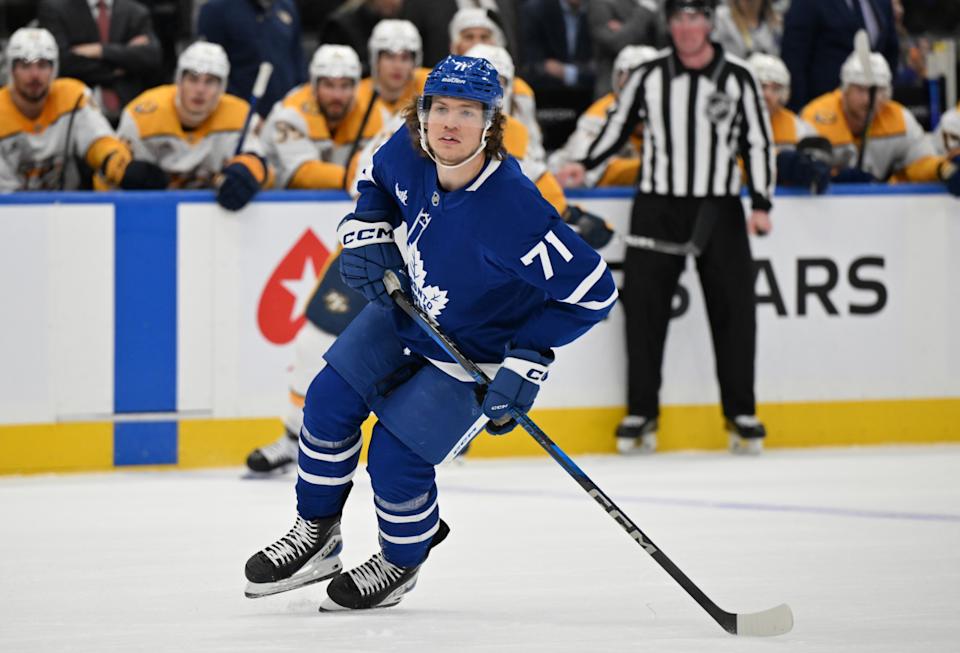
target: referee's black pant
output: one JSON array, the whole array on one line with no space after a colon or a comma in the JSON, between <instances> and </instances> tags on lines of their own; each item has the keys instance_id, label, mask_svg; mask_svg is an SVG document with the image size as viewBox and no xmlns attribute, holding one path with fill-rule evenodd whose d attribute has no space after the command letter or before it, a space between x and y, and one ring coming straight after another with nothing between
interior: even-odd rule
<instances>
[{"instance_id":1,"label":"referee's black pant","mask_svg":"<svg viewBox=\"0 0 960 653\"><path fill-rule=\"evenodd\" d=\"M699 208L716 212L716 220L707 245L696 261L711 329L723 414L729 417L755 414L754 371L756 333L754 275L743 207L739 197L693 198L638 194L633 205L631 233L683 243L690 239ZM659 416L659 395L663 354L673 297L686 262L683 257L627 247L622 295L626 318L628 361L628 414L649 417Z\"/></svg>"}]
</instances>

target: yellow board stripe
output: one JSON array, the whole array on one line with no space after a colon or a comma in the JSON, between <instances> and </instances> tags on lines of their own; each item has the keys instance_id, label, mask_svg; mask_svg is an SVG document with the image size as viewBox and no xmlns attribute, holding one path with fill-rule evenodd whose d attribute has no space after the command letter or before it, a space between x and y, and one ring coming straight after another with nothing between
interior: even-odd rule
<instances>
[{"instance_id":1,"label":"yellow board stripe","mask_svg":"<svg viewBox=\"0 0 960 653\"><path fill-rule=\"evenodd\" d=\"M757 412L768 428L767 448L960 442L960 398L936 399L763 404ZM113 469L113 422L5 426L0 426L0 474L82 471ZM178 464L162 468L193 468L242 465L251 450L275 440L284 432L280 419L184 419L178 423ZM537 409L530 416L566 452L572 455L615 452L613 431L625 411L621 408ZM665 406L660 418L659 451L726 448L727 441L719 408L713 405ZM519 429L505 436L480 435L470 448L469 456L489 458L545 455L535 441ZM362 428L368 441L373 417ZM127 465L123 469L142 469Z\"/></svg>"}]
</instances>

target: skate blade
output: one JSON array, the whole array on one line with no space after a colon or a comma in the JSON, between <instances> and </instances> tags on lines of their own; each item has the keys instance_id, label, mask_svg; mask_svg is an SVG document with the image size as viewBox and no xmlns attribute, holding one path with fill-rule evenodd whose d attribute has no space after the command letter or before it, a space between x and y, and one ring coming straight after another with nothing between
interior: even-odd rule
<instances>
[{"instance_id":1,"label":"skate blade","mask_svg":"<svg viewBox=\"0 0 960 653\"><path fill-rule=\"evenodd\" d=\"M617 438L616 444L618 453L625 456L640 456L652 454L656 452L656 440L651 440L648 438Z\"/></svg>"},{"instance_id":2,"label":"skate blade","mask_svg":"<svg viewBox=\"0 0 960 653\"><path fill-rule=\"evenodd\" d=\"M258 598L290 591L327 580L341 573L343 564L337 559L333 564L322 570L318 569L302 575L295 575L288 579L271 583L260 583L248 582L243 594L248 598Z\"/></svg>"},{"instance_id":3,"label":"skate blade","mask_svg":"<svg viewBox=\"0 0 960 653\"><path fill-rule=\"evenodd\" d=\"M319 607L319 612L325 613L340 612L346 612L360 610L371 610L390 607L397 605L401 601L402 596L393 600L386 600L378 605L353 608L342 606L329 597L324 600Z\"/></svg>"}]
</instances>

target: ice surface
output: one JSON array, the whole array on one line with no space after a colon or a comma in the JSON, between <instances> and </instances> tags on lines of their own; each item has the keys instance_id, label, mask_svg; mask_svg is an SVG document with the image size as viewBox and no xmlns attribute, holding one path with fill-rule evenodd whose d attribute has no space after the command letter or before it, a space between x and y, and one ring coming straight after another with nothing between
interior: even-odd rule
<instances>
[{"instance_id":1,"label":"ice surface","mask_svg":"<svg viewBox=\"0 0 960 653\"><path fill-rule=\"evenodd\" d=\"M582 457L578 464L701 589L727 611L757 611L789 602L797 620L792 634L761 640L732 637L725 632L551 460L474 461L440 468L441 509L453 532L424 565L417 589L395 608L362 613L319 614L324 584L254 601L243 598L243 564L249 555L287 531L294 518L293 474L267 481L240 480L240 469L188 472L132 472L0 479L0 651L11 653L78 651L331 652L612 651L701 652L782 651L899 653L958 651L960 643L960 446L769 451L756 460L718 453L678 453L644 458ZM376 548L376 525L368 476L359 472L343 525L346 568L364 561Z\"/></svg>"}]
</instances>

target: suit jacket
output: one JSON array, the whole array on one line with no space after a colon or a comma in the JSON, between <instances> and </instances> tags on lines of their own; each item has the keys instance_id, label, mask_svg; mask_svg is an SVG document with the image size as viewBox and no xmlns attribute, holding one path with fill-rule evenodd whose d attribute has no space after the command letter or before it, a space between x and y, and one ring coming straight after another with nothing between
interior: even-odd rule
<instances>
[{"instance_id":1,"label":"suit jacket","mask_svg":"<svg viewBox=\"0 0 960 653\"><path fill-rule=\"evenodd\" d=\"M611 74L614 60L621 49L627 45L647 45L660 48L667 44L666 28L655 0L591 0L587 4L588 17L596 62L596 78L595 96L600 97L611 91ZM607 26L612 19L622 23L622 28L615 32Z\"/></svg>"},{"instance_id":2,"label":"suit jacket","mask_svg":"<svg viewBox=\"0 0 960 653\"><path fill-rule=\"evenodd\" d=\"M59 76L79 79L89 86L101 86L112 88L119 96L122 107L144 90L158 82L162 69L162 49L153 30L151 17L147 8L134 0L114 0L112 9L108 43L103 45L103 59L93 59L73 54L69 48L77 44L100 42L99 29L86 0L42 0L38 10L38 25L47 29L54 35L60 50ZM146 35L150 41L148 45L136 46L126 45L130 40L139 35Z\"/></svg>"},{"instance_id":3,"label":"suit jacket","mask_svg":"<svg viewBox=\"0 0 960 653\"><path fill-rule=\"evenodd\" d=\"M789 107L797 112L811 100L838 87L840 83L840 68L853 49L854 34L863 25L845 0L793 0L784 19L784 30L781 48L781 56L791 73L791 94ZM869 0L877 19L880 35L874 50L882 54L895 75L898 66L899 45L893 19L891 0Z\"/></svg>"},{"instance_id":4,"label":"suit jacket","mask_svg":"<svg viewBox=\"0 0 960 653\"><path fill-rule=\"evenodd\" d=\"M586 13L581 13L579 17L579 26L574 52L569 51L566 26L560 0L529 0L522 8L522 25L524 29L525 64L523 68L523 76L535 89L546 88L561 88L565 86L564 82L546 73L543 62L547 59L555 59L567 64L576 65L578 75L575 87L582 87L592 90L595 78L592 45Z\"/></svg>"}]
</instances>

